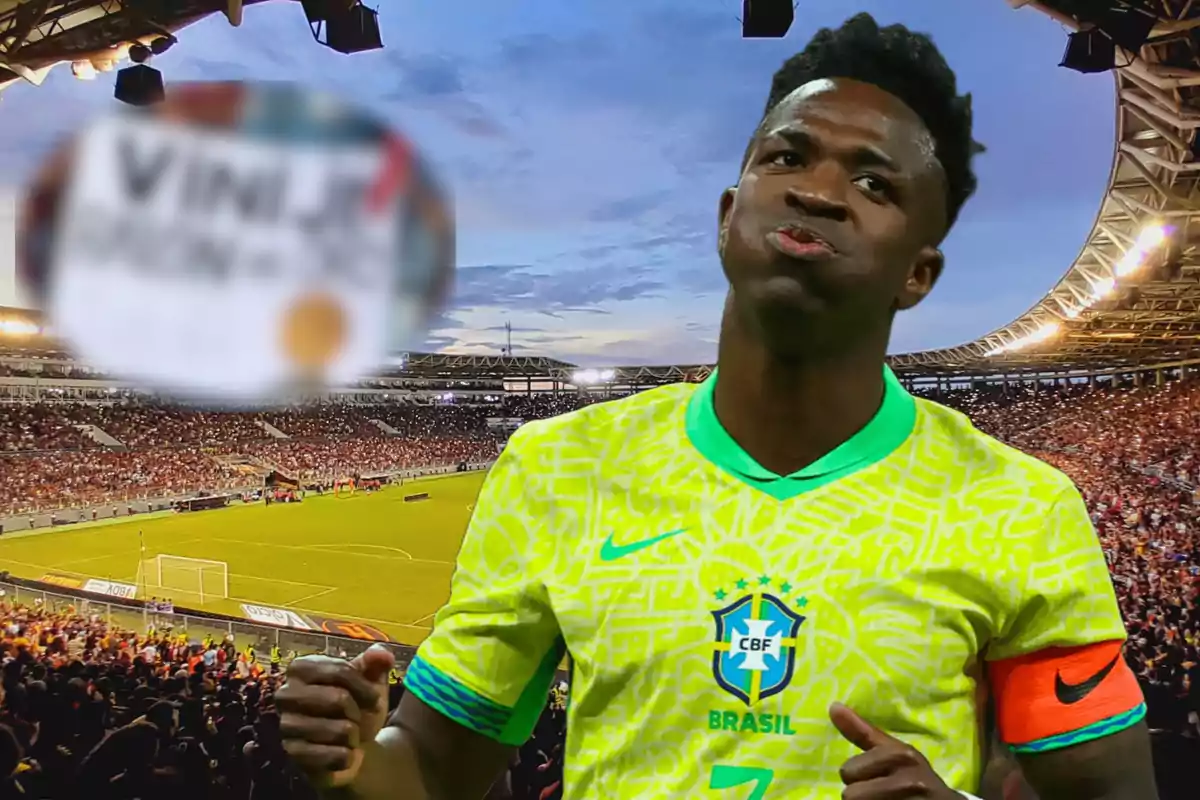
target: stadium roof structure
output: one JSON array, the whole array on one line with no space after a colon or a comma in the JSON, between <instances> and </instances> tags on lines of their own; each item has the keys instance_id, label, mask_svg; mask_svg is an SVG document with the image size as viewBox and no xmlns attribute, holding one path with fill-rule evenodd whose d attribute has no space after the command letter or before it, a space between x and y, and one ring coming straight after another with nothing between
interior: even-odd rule
<instances>
[{"instance_id":1,"label":"stadium roof structure","mask_svg":"<svg viewBox=\"0 0 1200 800\"><path fill-rule=\"evenodd\" d=\"M233 25L240 25L243 8L266 0L0 0L0 90L22 79L39 86L54 65L68 63L87 67L86 73L81 68L76 74L80 75L111 71L127 57L129 44L171 37L175 31L214 13L224 12Z\"/></svg>"},{"instance_id":2,"label":"stadium roof structure","mask_svg":"<svg viewBox=\"0 0 1200 800\"><path fill-rule=\"evenodd\" d=\"M1118 48L1118 68L1113 71L1116 86L1117 140L1109 184L1095 223L1075 261L1056 285L1034 306L1011 323L972 342L955 347L893 356L890 361L897 372L915 375L973 375L1043 371L1089 371L1192 361L1200 358L1200 204L1200 4L1190 0L1159 0L1147 5L1160 18L1137 58ZM1075 31L1085 27L1070 9L1109 5L1068 0L1008 0L1011 6L1035 8Z\"/></svg>"},{"instance_id":3,"label":"stadium roof structure","mask_svg":"<svg viewBox=\"0 0 1200 800\"><path fill-rule=\"evenodd\" d=\"M510 379L525 378L542 380L556 376L573 374L578 368L562 361L546 357L534 356L468 355L428 353L405 353L403 357L403 367L391 370L415 379L431 379L444 380L493 378L498 379Z\"/></svg>"}]
</instances>

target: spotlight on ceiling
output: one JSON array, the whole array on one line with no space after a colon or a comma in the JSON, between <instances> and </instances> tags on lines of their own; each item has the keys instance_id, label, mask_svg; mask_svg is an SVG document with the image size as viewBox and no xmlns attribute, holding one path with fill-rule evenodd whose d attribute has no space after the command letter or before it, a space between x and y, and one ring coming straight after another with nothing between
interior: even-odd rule
<instances>
[{"instance_id":1,"label":"spotlight on ceiling","mask_svg":"<svg viewBox=\"0 0 1200 800\"><path fill-rule=\"evenodd\" d=\"M161 55L166 52L179 41L173 36L164 36L151 41L150 48L154 55Z\"/></svg>"},{"instance_id":2,"label":"spotlight on ceiling","mask_svg":"<svg viewBox=\"0 0 1200 800\"><path fill-rule=\"evenodd\" d=\"M130 60L137 64L142 64L149 60L153 54L151 49L145 45L140 43L135 43L130 46L128 53Z\"/></svg>"},{"instance_id":3,"label":"spotlight on ceiling","mask_svg":"<svg viewBox=\"0 0 1200 800\"><path fill-rule=\"evenodd\" d=\"M1082 73L1094 73L1105 72L1118 66L1116 60L1118 47L1136 56L1149 38L1158 19L1154 14L1139 6L1117 0L1102 2L1071 2L1067 8L1081 23L1083 29L1069 35L1066 49L1060 66Z\"/></svg>"},{"instance_id":4,"label":"spotlight on ceiling","mask_svg":"<svg viewBox=\"0 0 1200 800\"><path fill-rule=\"evenodd\" d=\"M135 106L147 106L162 102L165 98L165 88L161 72L145 64L139 63L118 71L115 87L114 96L118 101Z\"/></svg>"},{"instance_id":5,"label":"spotlight on ceiling","mask_svg":"<svg viewBox=\"0 0 1200 800\"><path fill-rule=\"evenodd\" d=\"M1116 51L1114 42L1097 29L1094 28L1069 34L1066 49L1059 66L1086 74L1092 74L1110 71L1115 65Z\"/></svg>"},{"instance_id":6,"label":"spotlight on ceiling","mask_svg":"<svg viewBox=\"0 0 1200 800\"><path fill-rule=\"evenodd\" d=\"M363 5L361 0L302 0L302 5L314 37L317 42L338 52L346 54L382 49L383 45L378 22L378 12Z\"/></svg>"},{"instance_id":7,"label":"spotlight on ceiling","mask_svg":"<svg viewBox=\"0 0 1200 800\"><path fill-rule=\"evenodd\" d=\"M794 21L795 7L792 0L743 0L742 27L742 38L784 38Z\"/></svg>"}]
</instances>

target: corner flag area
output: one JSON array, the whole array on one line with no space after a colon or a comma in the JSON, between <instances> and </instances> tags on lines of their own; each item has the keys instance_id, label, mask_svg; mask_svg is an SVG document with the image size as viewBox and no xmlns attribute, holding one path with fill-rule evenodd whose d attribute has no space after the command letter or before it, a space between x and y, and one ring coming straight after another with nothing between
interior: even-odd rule
<instances>
[{"instance_id":1,"label":"corner flag area","mask_svg":"<svg viewBox=\"0 0 1200 800\"><path fill-rule=\"evenodd\" d=\"M376 628L401 644L418 644L429 632L434 614L446 601L455 560L484 472L418 480L373 492L339 496L310 494L302 503L252 504L219 510L126 517L117 522L88 523L0 536L0 562L16 577L53 581L98 579L137 585L140 600L155 596L172 601L181 612L187 608L245 617L244 604L297 612L333 632L345 624ZM185 567L176 567L173 579L147 585L144 564L161 556L164 562L202 564L189 576ZM220 576L210 574L212 564L225 564L229 595L211 588L221 584ZM427 492L424 502L405 502L405 496Z\"/></svg>"}]
</instances>

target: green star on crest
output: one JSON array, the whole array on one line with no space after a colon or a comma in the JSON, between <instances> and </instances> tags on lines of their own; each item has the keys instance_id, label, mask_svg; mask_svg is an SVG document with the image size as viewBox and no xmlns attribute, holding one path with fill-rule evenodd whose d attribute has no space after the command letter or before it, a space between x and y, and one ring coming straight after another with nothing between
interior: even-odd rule
<instances>
[{"instance_id":1,"label":"green star on crest","mask_svg":"<svg viewBox=\"0 0 1200 800\"><path fill-rule=\"evenodd\" d=\"M744 579L739 579L736 584L736 588L739 590L743 590L747 588L748 582Z\"/></svg>"},{"instance_id":2,"label":"green star on crest","mask_svg":"<svg viewBox=\"0 0 1200 800\"><path fill-rule=\"evenodd\" d=\"M759 584L762 586L766 586L770 584L770 578L764 575L759 577Z\"/></svg>"},{"instance_id":3,"label":"green star on crest","mask_svg":"<svg viewBox=\"0 0 1200 800\"><path fill-rule=\"evenodd\" d=\"M789 593L793 587L790 583L785 580L780 585L780 590L785 594Z\"/></svg>"},{"instance_id":4,"label":"green star on crest","mask_svg":"<svg viewBox=\"0 0 1200 800\"><path fill-rule=\"evenodd\" d=\"M806 607L808 603L808 599L805 597L801 597L796 600L796 605L800 608Z\"/></svg>"},{"instance_id":5,"label":"green star on crest","mask_svg":"<svg viewBox=\"0 0 1200 800\"><path fill-rule=\"evenodd\" d=\"M717 600L722 601L726 598L727 594L723 589L715 591L714 595Z\"/></svg>"}]
</instances>

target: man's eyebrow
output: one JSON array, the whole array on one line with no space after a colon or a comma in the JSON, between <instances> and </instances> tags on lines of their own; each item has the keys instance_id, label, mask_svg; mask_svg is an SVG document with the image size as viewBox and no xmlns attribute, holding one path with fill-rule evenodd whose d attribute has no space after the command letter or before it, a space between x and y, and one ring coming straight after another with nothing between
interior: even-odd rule
<instances>
[{"instance_id":1,"label":"man's eyebrow","mask_svg":"<svg viewBox=\"0 0 1200 800\"><path fill-rule=\"evenodd\" d=\"M892 157L876 146L866 143L860 143L848 149L849 161L859 167L875 167L898 173L903 171ZM806 152L822 149L819 140L809 132L795 127L782 127L763 131L763 140L777 136L799 151Z\"/></svg>"}]
</instances>

